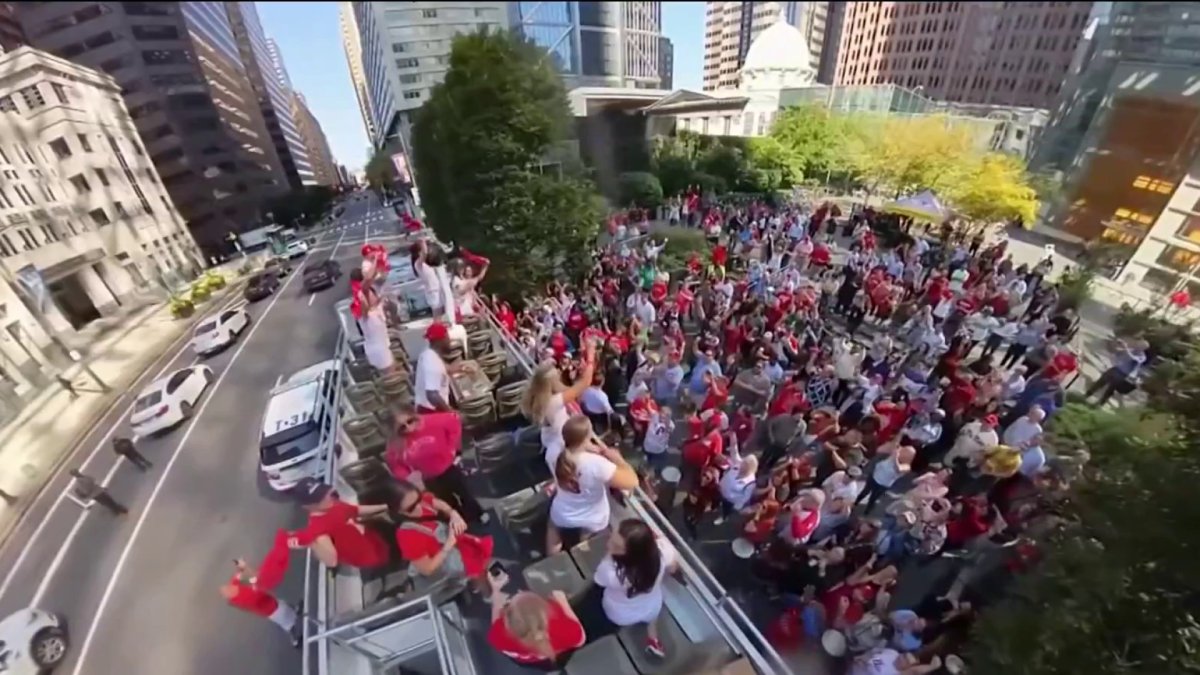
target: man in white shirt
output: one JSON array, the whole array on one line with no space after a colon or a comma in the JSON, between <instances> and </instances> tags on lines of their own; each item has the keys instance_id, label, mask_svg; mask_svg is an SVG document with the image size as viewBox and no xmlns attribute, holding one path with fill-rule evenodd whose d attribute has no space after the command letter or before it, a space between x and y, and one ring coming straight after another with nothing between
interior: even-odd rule
<instances>
[{"instance_id":1,"label":"man in white shirt","mask_svg":"<svg viewBox=\"0 0 1200 675\"><path fill-rule=\"evenodd\" d=\"M985 307L979 312L968 316L965 322L965 327L971 345L967 352L969 354L980 343L987 339L992 330L999 327L1000 321L993 315L990 307Z\"/></svg>"},{"instance_id":2,"label":"man in white shirt","mask_svg":"<svg viewBox=\"0 0 1200 675\"><path fill-rule=\"evenodd\" d=\"M440 322L435 322L426 329L425 337L430 345L420 353L417 361L414 385L414 404L421 413L428 413L452 410L450 403L450 369L441 356L450 349L450 342L448 328Z\"/></svg>"},{"instance_id":3,"label":"man in white shirt","mask_svg":"<svg viewBox=\"0 0 1200 675\"><path fill-rule=\"evenodd\" d=\"M1045 417L1045 411L1039 406L1033 405L1027 414L1016 420L1005 429L1002 439L1004 445L1019 449L1026 447L1041 436L1043 432L1042 422Z\"/></svg>"},{"instance_id":4,"label":"man in white shirt","mask_svg":"<svg viewBox=\"0 0 1200 675\"><path fill-rule=\"evenodd\" d=\"M996 430L999 421L997 416L993 414L985 417L981 420L974 421L967 424L961 429L952 448L944 458L944 464L951 465L958 459L966 459L972 463L982 456L984 451L999 444L999 437Z\"/></svg>"}]
</instances>

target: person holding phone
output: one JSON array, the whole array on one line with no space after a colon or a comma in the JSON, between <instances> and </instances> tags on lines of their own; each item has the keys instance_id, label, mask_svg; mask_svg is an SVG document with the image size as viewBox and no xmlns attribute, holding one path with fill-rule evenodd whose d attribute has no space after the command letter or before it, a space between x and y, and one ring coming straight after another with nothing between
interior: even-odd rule
<instances>
[{"instance_id":1,"label":"person holding phone","mask_svg":"<svg viewBox=\"0 0 1200 675\"><path fill-rule=\"evenodd\" d=\"M552 555L562 549L561 530L580 531L593 534L604 530L609 526L610 515L609 489L631 490L638 486L637 474L616 449L607 446L597 438L590 420L584 415L577 415L567 420L562 429L564 448L554 459L552 464L557 488L551 503L549 525L547 529L547 555Z\"/></svg>"},{"instance_id":2,"label":"person holding phone","mask_svg":"<svg viewBox=\"0 0 1200 675\"><path fill-rule=\"evenodd\" d=\"M241 559L234 560L235 573L220 589L220 593L230 605L244 611L264 617L284 630L288 635L293 647L299 647L301 640L299 615L295 609L266 590L260 587L258 581L258 572Z\"/></svg>"},{"instance_id":3,"label":"person holding phone","mask_svg":"<svg viewBox=\"0 0 1200 675\"><path fill-rule=\"evenodd\" d=\"M492 590L491 603L491 625L487 638L492 647L525 668L550 672L564 669L571 653L586 642L585 630L562 591L553 591L548 599L527 590L509 596L501 590L510 581L500 563L494 563L489 570L488 579Z\"/></svg>"}]
</instances>

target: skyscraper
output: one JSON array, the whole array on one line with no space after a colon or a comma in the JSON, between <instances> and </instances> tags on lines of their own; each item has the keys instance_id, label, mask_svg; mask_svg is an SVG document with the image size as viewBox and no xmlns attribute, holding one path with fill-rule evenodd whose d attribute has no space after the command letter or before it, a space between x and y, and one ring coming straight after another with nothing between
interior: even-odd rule
<instances>
[{"instance_id":1,"label":"skyscraper","mask_svg":"<svg viewBox=\"0 0 1200 675\"><path fill-rule=\"evenodd\" d=\"M374 138L375 134L374 121L371 110L370 96L364 71L361 39L351 2L339 2L339 21L343 46L349 69L352 83L364 125L369 138Z\"/></svg>"},{"instance_id":2,"label":"skyscraper","mask_svg":"<svg viewBox=\"0 0 1200 675\"><path fill-rule=\"evenodd\" d=\"M739 82L739 74L751 44L759 34L782 18L795 27L804 35L813 71L819 73L824 52L836 48L836 43L829 45L826 35L828 31L827 20L831 3L827 2L707 2L704 41L704 90L735 89Z\"/></svg>"},{"instance_id":3,"label":"skyscraper","mask_svg":"<svg viewBox=\"0 0 1200 675\"><path fill-rule=\"evenodd\" d=\"M245 67L224 4L217 2L139 2L107 3L18 3L18 17L33 46L112 75L121 87L124 102L166 188L206 256L230 251L226 234L256 227L264 200L286 191L287 184Z\"/></svg>"},{"instance_id":4,"label":"skyscraper","mask_svg":"<svg viewBox=\"0 0 1200 675\"><path fill-rule=\"evenodd\" d=\"M486 28L496 30L506 27L507 2L412 2L400 3L352 2L352 7L359 38L358 42L372 122L374 146L379 147L398 135L407 138L413 120L412 115L428 98L432 87L441 82L449 65L451 42L456 35Z\"/></svg>"},{"instance_id":5,"label":"skyscraper","mask_svg":"<svg viewBox=\"0 0 1200 675\"><path fill-rule=\"evenodd\" d=\"M509 20L513 29L548 50L555 64L564 76L567 88L582 86L606 86L660 89L671 74L663 72L661 2L511 2Z\"/></svg>"},{"instance_id":6,"label":"skyscraper","mask_svg":"<svg viewBox=\"0 0 1200 675\"><path fill-rule=\"evenodd\" d=\"M1093 2L1031 3L989 2L850 2L842 21L835 80L838 85L894 84L921 91L925 97L956 102L1049 108L1058 93L1084 31Z\"/></svg>"},{"instance_id":7,"label":"skyscraper","mask_svg":"<svg viewBox=\"0 0 1200 675\"><path fill-rule=\"evenodd\" d=\"M290 88L285 85L286 71L277 47L272 53L253 2L226 2L225 5L247 75L256 95L257 101L285 178L292 189L298 189L305 185L316 184L305 145L292 116L290 96Z\"/></svg>"},{"instance_id":8,"label":"skyscraper","mask_svg":"<svg viewBox=\"0 0 1200 675\"><path fill-rule=\"evenodd\" d=\"M292 112L306 147L312 165L315 184L327 186L337 186L339 182L336 166L325 135L319 123L308 107L303 95L298 92L292 91Z\"/></svg>"},{"instance_id":9,"label":"skyscraper","mask_svg":"<svg viewBox=\"0 0 1200 675\"><path fill-rule=\"evenodd\" d=\"M286 91L290 91L294 89L286 68L283 61L282 55L277 43L269 36L266 40L268 52L274 72Z\"/></svg>"}]
</instances>

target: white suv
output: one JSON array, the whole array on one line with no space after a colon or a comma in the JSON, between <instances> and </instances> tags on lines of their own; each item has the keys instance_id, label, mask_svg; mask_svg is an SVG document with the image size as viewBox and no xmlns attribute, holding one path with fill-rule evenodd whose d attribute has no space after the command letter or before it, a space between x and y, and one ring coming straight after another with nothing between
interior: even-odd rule
<instances>
[{"instance_id":1,"label":"white suv","mask_svg":"<svg viewBox=\"0 0 1200 675\"><path fill-rule=\"evenodd\" d=\"M55 614L37 609L28 608L19 611L0 621L0 673L7 675L41 675L54 669L67 656L68 640L65 623L61 617Z\"/></svg>"}]
</instances>

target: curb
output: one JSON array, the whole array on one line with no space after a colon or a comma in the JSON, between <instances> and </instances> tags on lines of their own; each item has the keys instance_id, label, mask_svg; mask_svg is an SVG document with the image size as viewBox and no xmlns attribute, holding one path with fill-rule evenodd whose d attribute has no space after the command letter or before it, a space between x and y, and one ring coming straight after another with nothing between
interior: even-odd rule
<instances>
[{"instance_id":1,"label":"curb","mask_svg":"<svg viewBox=\"0 0 1200 675\"><path fill-rule=\"evenodd\" d=\"M100 413L81 430L75 434L67 444L69 450L63 453L49 466L45 478L34 492L18 497L13 519L6 523L0 523L0 549L7 545L10 536L23 522L32 506L43 496L49 485L62 469L78 452L80 443L115 409L128 391L112 389L101 397L107 403ZM180 334L171 340L165 353L169 353L180 339L189 334L192 328L208 314L197 313L188 318ZM240 279L226 286L227 291L220 299L223 303L231 295L242 288L247 280ZM135 383L151 369L158 359L154 358L134 374L130 384Z\"/></svg>"}]
</instances>

